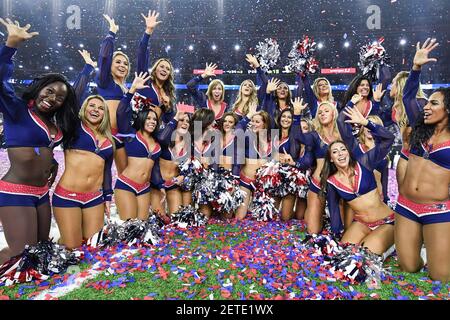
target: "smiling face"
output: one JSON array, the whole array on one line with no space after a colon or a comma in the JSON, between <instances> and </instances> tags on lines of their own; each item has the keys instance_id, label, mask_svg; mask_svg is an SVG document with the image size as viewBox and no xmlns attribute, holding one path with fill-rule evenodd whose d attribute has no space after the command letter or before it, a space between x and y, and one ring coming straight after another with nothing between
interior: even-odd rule
<instances>
[{"instance_id":1,"label":"smiling face","mask_svg":"<svg viewBox=\"0 0 450 320\"><path fill-rule=\"evenodd\" d=\"M276 90L276 95L278 98L279 99L284 99L288 98L289 94L289 88L287 84L283 82L278 86L278 87Z\"/></svg>"},{"instance_id":2,"label":"smiling face","mask_svg":"<svg viewBox=\"0 0 450 320\"><path fill-rule=\"evenodd\" d=\"M144 124L144 131L149 134L153 133L155 131L157 124L157 116L155 112L150 111L148 114Z\"/></svg>"},{"instance_id":3,"label":"smiling face","mask_svg":"<svg viewBox=\"0 0 450 320\"><path fill-rule=\"evenodd\" d=\"M335 164L336 167L340 169L344 169L348 168L350 160L350 156L346 146L342 143L339 142L332 144L329 151L330 153L330 161Z\"/></svg>"},{"instance_id":4,"label":"smiling face","mask_svg":"<svg viewBox=\"0 0 450 320\"><path fill-rule=\"evenodd\" d=\"M290 112L283 112L280 118L280 124L282 129L287 129L291 127L292 121L292 113Z\"/></svg>"},{"instance_id":5,"label":"smiling face","mask_svg":"<svg viewBox=\"0 0 450 320\"><path fill-rule=\"evenodd\" d=\"M445 108L444 95L440 92L434 92L429 98L428 102L424 108L424 123L430 125L434 125L438 123L448 123L448 113L446 107Z\"/></svg>"},{"instance_id":6,"label":"smiling face","mask_svg":"<svg viewBox=\"0 0 450 320\"><path fill-rule=\"evenodd\" d=\"M105 106L103 101L97 98L93 98L88 101L87 107L86 105L84 116L87 122L91 124L93 126L97 126L102 122L105 112Z\"/></svg>"},{"instance_id":7,"label":"smiling face","mask_svg":"<svg viewBox=\"0 0 450 320\"><path fill-rule=\"evenodd\" d=\"M225 117L223 121L223 130L226 134L234 129L236 124L235 121L234 117L233 117L229 115Z\"/></svg>"},{"instance_id":8,"label":"smiling face","mask_svg":"<svg viewBox=\"0 0 450 320\"><path fill-rule=\"evenodd\" d=\"M62 82L55 82L48 85L41 89L35 102L38 110L43 113L52 113L61 108L66 98L68 93L68 89L66 85Z\"/></svg>"},{"instance_id":9,"label":"smiling face","mask_svg":"<svg viewBox=\"0 0 450 320\"><path fill-rule=\"evenodd\" d=\"M398 80L398 75L395 77L394 78L391 83L391 87L389 95L390 95L390 98L395 98L397 94L398 90L397 86Z\"/></svg>"},{"instance_id":10,"label":"smiling face","mask_svg":"<svg viewBox=\"0 0 450 320\"><path fill-rule=\"evenodd\" d=\"M111 67L111 73L114 78L120 79L124 79L127 77L129 70L129 62L127 58L123 55L121 54L117 54L113 59Z\"/></svg>"},{"instance_id":11,"label":"smiling face","mask_svg":"<svg viewBox=\"0 0 450 320\"><path fill-rule=\"evenodd\" d=\"M368 81L364 79L364 80L361 81L357 88L357 93L361 95L363 97L368 97L370 93L370 85Z\"/></svg>"},{"instance_id":12,"label":"smiling face","mask_svg":"<svg viewBox=\"0 0 450 320\"><path fill-rule=\"evenodd\" d=\"M323 79L323 80L318 81L317 85L319 94L321 96L326 96L328 95L330 91L330 87L327 81Z\"/></svg>"},{"instance_id":13,"label":"smiling face","mask_svg":"<svg viewBox=\"0 0 450 320\"><path fill-rule=\"evenodd\" d=\"M155 78L161 82L165 82L169 77L172 72L172 68L170 63L169 62L165 60L161 60L156 66L154 74Z\"/></svg>"},{"instance_id":14,"label":"smiling face","mask_svg":"<svg viewBox=\"0 0 450 320\"><path fill-rule=\"evenodd\" d=\"M186 134L188 132L190 120L189 122L189 116L185 113L179 117L177 128L177 132L182 135Z\"/></svg>"},{"instance_id":15,"label":"smiling face","mask_svg":"<svg viewBox=\"0 0 450 320\"><path fill-rule=\"evenodd\" d=\"M334 119L334 111L330 105L326 104L321 104L318 109L317 114L317 116L321 125L325 126L331 123Z\"/></svg>"},{"instance_id":16,"label":"smiling face","mask_svg":"<svg viewBox=\"0 0 450 320\"><path fill-rule=\"evenodd\" d=\"M257 133L262 130L265 129L266 125L265 126L264 120L262 116L258 114L257 114L253 116L251 122L251 128L254 133Z\"/></svg>"}]
</instances>

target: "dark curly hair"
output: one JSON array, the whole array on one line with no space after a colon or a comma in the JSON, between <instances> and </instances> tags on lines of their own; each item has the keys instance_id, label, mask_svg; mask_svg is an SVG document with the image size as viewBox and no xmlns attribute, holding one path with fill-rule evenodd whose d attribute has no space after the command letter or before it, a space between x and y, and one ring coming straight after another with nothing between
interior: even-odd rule
<instances>
[{"instance_id":1,"label":"dark curly hair","mask_svg":"<svg viewBox=\"0 0 450 320\"><path fill-rule=\"evenodd\" d=\"M422 111L419 118L414 126L412 131L410 135L410 148L420 148L422 144L427 142L431 138L434 133L436 125L434 124L424 124L424 114ZM450 129L450 88L439 88L432 93L440 92L444 97L444 106L447 112L448 119L448 123L447 128Z\"/></svg>"},{"instance_id":2,"label":"dark curly hair","mask_svg":"<svg viewBox=\"0 0 450 320\"><path fill-rule=\"evenodd\" d=\"M74 88L70 84L65 76L55 73L49 73L34 79L30 85L25 89L22 95L22 99L28 102L31 100L36 100L41 90L45 87L56 82L61 82L67 86L67 95L61 107L54 112L47 115L49 120L54 117L56 121L56 125L60 128L63 134L63 145L66 146L71 144L75 138L76 126L79 121L78 116L78 103Z\"/></svg>"},{"instance_id":3,"label":"dark curly hair","mask_svg":"<svg viewBox=\"0 0 450 320\"><path fill-rule=\"evenodd\" d=\"M342 101L342 106L345 107L352 97L357 93L357 89L363 80L367 80L369 84L370 89L369 94L367 98L370 100L372 99L373 95L372 83L370 79L366 76L362 75L356 75L350 83Z\"/></svg>"}]
</instances>

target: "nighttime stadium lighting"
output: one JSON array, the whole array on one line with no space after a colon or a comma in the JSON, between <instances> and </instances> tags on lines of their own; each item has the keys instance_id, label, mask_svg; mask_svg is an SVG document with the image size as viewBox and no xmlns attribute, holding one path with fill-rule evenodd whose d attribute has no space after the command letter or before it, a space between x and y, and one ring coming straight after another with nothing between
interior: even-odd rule
<instances>
[{"instance_id":1,"label":"nighttime stadium lighting","mask_svg":"<svg viewBox=\"0 0 450 320\"><path fill-rule=\"evenodd\" d=\"M319 42L317 46L319 48L317 49L322 49L324 45L323 44L322 42Z\"/></svg>"},{"instance_id":2,"label":"nighttime stadium lighting","mask_svg":"<svg viewBox=\"0 0 450 320\"><path fill-rule=\"evenodd\" d=\"M401 39L400 41L400 45L404 46L404 44L405 46L407 42L406 39Z\"/></svg>"},{"instance_id":3,"label":"nighttime stadium lighting","mask_svg":"<svg viewBox=\"0 0 450 320\"><path fill-rule=\"evenodd\" d=\"M74 69L71 65L69 68L70 72L71 71Z\"/></svg>"},{"instance_id":4,"label":"nighttime stadium lighting","mask_svg":"<svg viewBox=\"0 0 450 320\"><path fill-rule=\"evenodd\" d=\"M350 44L347 40L344 44L344 47L347 48L351 45Z\"/></svg>"},{"instance_id":5,"label":"nighttime stadium lighting","mask_svg":"<svg viewBox=\"0 0 450 320\"><path fill-rule=\"evenodd\" d=\"M191 51L195 48L194 47L193 45L189 45L188 50Z\"/></svg>"},{"instance_id":6,"label":"nighttime stadium lighting","mask_svg":"<svg viewBox=\"0 0 450 320\"><path fill-rule=\"evenodd\" d=\"M127 45L125 44L123 44L122 47L123 49L127 49Z\"/></svg>"},{"instance_id":7,"label":"nighttime stadium lighting","mask_svg":"<svg viewBox=\"0 0 450 320\"><path fill-rule=\"evenodd\" d=\"M82 44L79 44L80 49L81 48L84 48L84 44L80 43Z\"/></svg>"},{"instance_id":8,"label":"nighttime stadium lighting","mask_svg":"<svg viewBox=\"0 0 450 320\"><path fill-rule=\"evenodd\" d=\"M165 49L167 51L169 51L171 48L170 44L169 46L168 44Z\"/></svg>"},{"instance_id":9,"label":"nighttime stadium lighting","mask_svg":"<svg viewBox=\"0 0 450 320\"><path fill-rule=\"evenodd\" d=\"M62 45L59 41L57 44L58 47L61 47Z\"/></svg>"},{"instance_id":10,"label":"nighttime stadium lighting","mask_svg":"<svg viewBox=\"0 0 450 320\"><path fill-rule=\"evenodd\" d=\"M178 74L180 71L180 69L176 68L175 70L175 74L176 72Z\"/></svg>"},{"instance_id":11,"label":"nighttime stadium lighting","mask_svg":"<svg viewBox=\"0 0 450 320\"><path fill-rule=\"evenodd\" d=\"M215 51L217 48L217 47L214 43L211 47L211 49Z\"/></svg>"},{"instance_id":12,"label":"nighttime stadium lighting","mask_svg":"<svg viewBox=\"0 0 450 320\"><path fill-rule=\"evenodd\" d=\"M238 44L237 43L234 47L235 50L238 51L240 50L240 45Z\"/></svg>"},{"instance_id":13,"label":"nighttime stadium lighting","mask_svg":"<svg viewBox=\"0 0 450 320\"><path fill-rule=\"evenodd\" d=\"M17 66L21 69L23 68L23 65L21 65Z\"/></svg>"},{"instance_id":14,"label":"nighttime stadium lighting","mask_svg":"<svg viewBox=\"0 0 450 320\"><path fill-rule=\"evenodd\" d=\"M45 66L44 68L45 70L49 70L49 66Z\"/></svg>"}]
</instances>

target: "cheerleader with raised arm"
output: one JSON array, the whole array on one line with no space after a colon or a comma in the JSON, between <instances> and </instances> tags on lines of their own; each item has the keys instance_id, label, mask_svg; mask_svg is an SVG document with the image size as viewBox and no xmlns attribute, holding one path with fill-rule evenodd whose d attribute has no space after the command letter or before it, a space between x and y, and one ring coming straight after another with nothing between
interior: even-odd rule
<instances>
[{"instance_id":1,"label":"cheerleader with raised arm","mask_svg":"<svg viewBox=\"0 0 450 320\"><path fill-rule=\"evenodd\" d=\"M155 109L161 121L161 125L168 123L175 115L175 104L176 98L175 94L174 73L174 69L170 60L165 58L159 58L149 70L150 60L149 40L154 31L155 27L159 25L162 21L158 21L159 13L149 10L148 16L141 14L145 20L146 26L145 31L139 43L137 59L137 73L150 72L150 77L145 88L140 89L136 92L145 99L148 99L150 103L156 106Z\"/></svg>"},{"instance_id":2,"label":"cheerleader with raised arm","mask_svg":"<svg viewBox=\"0 0 450 320\"><path fill-rule=\"evenodd\" d=\"M38 32L29 32L31 26L28 24L22 28L16 20L14 24L10 19L4 20L0 18L0 23L6 27L8 36L5 45L0 48L0 111L3 115L3 120L5 143L10 163L9 171L0 179L0 218L8 247L0 250L0 264L21 253L26 245L35 245L39 241L48 240L51 222L51 211L49 197L49 180L53 164L53 148L63 142L68 142L69 134L75 131L77 120L76 114L77 106L77 96L75 91L64 76L57 74L48 74L35 79L20 97L16 96L13 86L9 83L14 67L12 59L18 48L22 43L36 36Z\"/></svg>"},{"instance_id":3,"label":"cheerleader with raised arm","mask_svg":"<svg viewBox=\"0 0 450 320\"><path fill-rule=\"evenodd\" d=\"M156 131L158 127L158 115L152 106L144 103L143 108L137 111L137 116L132 126L131 124L133 111L130 103L134 93L138 90L146 87L145 83L149 80L146 73L136 74L135 78L129 91L122 100L117 110L117 115L119 132L119 136L123 138L128 158L127 166L117 179L114 193L117 206L121 220L134 219L146 220L149 216L150 202L150 189L151 173L155 162L159 159L161 152L161 148L156 138ZM155 184L164 194L163 181L156 181Z\"/></svg>"},{"instance_id":4,"label":"cheerleader with raised arm","mask_svg":"<svg viewBox=\"0 0 450 320\"><path fill-rule=\"evenodd\" d=\"M450 176L450 92L448 88L435 90L422 110L417 100L417 94L419 87L419 79L422 66L437 59L428 57L430 52L438 46L435 39L427 39L421 47L418 42L412 68L404 88L403 100L409 123L412 128L409 142L410 152L403 183L399 187L399 195L396 206L395 244L401 270L408 272L417 272L423 267L424 263L420 255L422 244L425 244L429 275L431 279L446 282L450 280L450 202L449 194Z\"/></svg>"},{"instance_id":5,"label":"cheerleader with raised arm","mask_svg":"<svg viewBox=\"0 0 450 320\"><path fill-rule=\"evenodd\" d=\"M368 128L377 141L373 150L365 153L352 153L350 148L341 140L334 141L328 148L321 174L321 193L326 195L327 203L330 213L332 233L339 234L343 231L340 209L339 200L344 199L355 214L352 224L346 229L341 239L343 243L353 243L366 247L374 253L381 255L394 244L394 213L381 199L377 189L377 185L373 171L389 152L394 140L394 135L385 128L366 119L357 108L346 108L342 114L350 118L345 121L346 131L351 131L350 123L360 125Z\"/></svg>"},{"instance_id":6,"label":"cheerleader with raised arm","mask_svg":"<svg viewBox=\"0 0 450 320\"><path fill-rule=\"evenodd\" d=\"M108 108L106 101L100 95L94 95L86 98L78 111L79 121L76 131L71 134L70 142L64 145L65 170L55 189L52 200L53 211L61 236L60 242L69 248L76 248L81 246L83 239L88 239L103 228L105 212L109 218L109 205L112 193L112 181L111 168L114 150L114 142L111 132ZM83 71L75 82L74 87L79 88L80 92L84 92L91 74L96 66L87 51L83 50L81 53L86 63Z\"/></svg>"},{"instance_id":7,"label":"cheerleader with raised arm","mask_svg":"<svg viewBox=\"0 0 450 320\"><path fill-rule=\"evenodd\" d=\"M116 112L123 95L129 90L126 87L126 80L130 71L130 62L128 56L121 51L114 51L115 40L119 27L114 20L107 15L103 15L109 24L109 32L102 42L100 48L98 60L98 66L99 70L95 78L97 86L97 93L107 101L112 132L114 137L116 146L115 150L114 159L118 174L121 174L127 164L127 156L125 151L123 142L117 136L118 130Z\"/></svg>"},{"instance_id":8,"label":"cheerleader with raised arm","mask_svg":"<svg viewBox=\"0 0 450 320\"><path fill-rule=\"evenodd\" d=\"M190 80L187 84L188 91L192 97L194 97L196 104L196 108L205 108L210 109L214 111L216 121L219 121L224 115L227 109L227 105L224 101L225 93L225 88L224 84L221 80L217 79L212 80L209 84L207 90L206 95L198 89L199 83L204 79L215 76L214 72L217 68L217 64L206 64L206 67L202 74L197 76Z\"/></svg>"}]
</instances>

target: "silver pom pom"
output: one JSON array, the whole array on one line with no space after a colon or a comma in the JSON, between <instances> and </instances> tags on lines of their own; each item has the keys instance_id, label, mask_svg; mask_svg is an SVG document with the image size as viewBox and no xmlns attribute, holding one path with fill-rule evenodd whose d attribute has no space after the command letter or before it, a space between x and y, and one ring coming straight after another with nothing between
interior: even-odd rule
<instances>
[{"instance_id":1,"label":"silver pom pom","mask_svg":"<svg viewBox=\"0 0 450 320\"><path fill-rule=\"evenodd\" d=\"M266 72L275 66L279 60L280 54L279 46L276 40L267 38L263 41L258 43L256 47L257 51L256 56L260 64L261 69Z\"/></svg>"}]
</instances>

